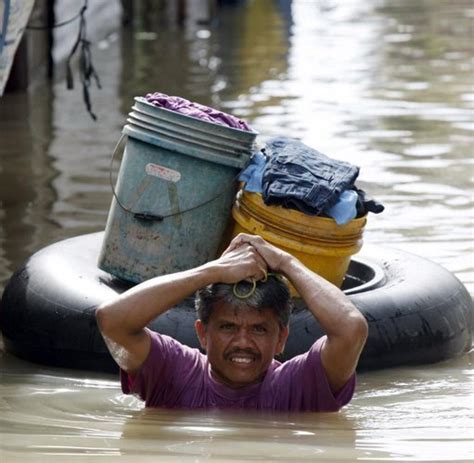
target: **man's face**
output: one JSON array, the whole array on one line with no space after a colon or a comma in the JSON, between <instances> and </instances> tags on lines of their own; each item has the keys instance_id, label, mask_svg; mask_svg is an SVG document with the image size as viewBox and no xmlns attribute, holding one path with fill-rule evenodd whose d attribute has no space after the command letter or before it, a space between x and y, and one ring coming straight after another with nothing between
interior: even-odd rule
<instances>
[{"instance_id":1,"label":"man's face","mask_svg":"<svg viewBox=\"0 0 474 463\"><path fill-rule=\"evenodd\" d=\"M288 335L288 328L280 325L276 315L272 309L264 309L260 311L250 308L237 309L223 303L214 308L206 326L200 320L196 320L196 330L202 347L206 350L214 378L232 388L238 388L260 382L264 376L274 357L282 352Z\"/></svg>"}]
</instances>

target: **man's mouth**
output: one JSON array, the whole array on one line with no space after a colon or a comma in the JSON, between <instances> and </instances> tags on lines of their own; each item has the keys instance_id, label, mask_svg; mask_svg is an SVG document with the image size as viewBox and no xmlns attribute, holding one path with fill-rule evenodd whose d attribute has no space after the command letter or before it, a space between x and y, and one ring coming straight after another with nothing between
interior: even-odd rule
<instances>
[{"instance_id":1,"label":"man's mouth","mask_svg":"<svg viewBox=\"0 0 474 463\"><path fill-rule=\"evenodd\" d=\"M231 356L230 359L231 362L241 364L249 364L254 361L254 358L246 357L235 356Z\"/></svg>"},{"instance_id":2,"label":"man's mouth","mask_svg":"<svg viewBox=\"0 0 474 463\"><path fill-rule=\"evenodd\" d=\"M256 361L258 357L258 355L254 353L246 352L238 351L240 352L235 352L231 353L226 356L226 360L227 360L233 363L241 365L248 365Z\"/></svg>"}]
</instances>

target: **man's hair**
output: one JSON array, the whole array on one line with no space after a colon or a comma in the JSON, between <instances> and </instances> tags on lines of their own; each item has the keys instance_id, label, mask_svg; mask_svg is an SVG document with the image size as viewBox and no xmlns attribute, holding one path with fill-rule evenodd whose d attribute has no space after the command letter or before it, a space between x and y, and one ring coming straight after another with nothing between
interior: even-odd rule
<instances>
[{"instance_id":1,"label":"man's hair","mask_svg":"<svg viewBox=\"0 0 474 463\"><path fill-rule=\"evenodd\" d=\"M288 287L283 278L278 275L269 274L266 281L258 281L253 291L253 283L245 281L240 281L234 288L234 285L222 283L215 283L199 290L196 294L195 305L198 317L204 325L208 324L213 308L220 303L228 304L237 309L242 308L251 308L259 310L270 308L275 312L279 322L282 326L287 326L289 322L289 318L293 307ZM247 294L251 294L247 297L241 297Z\"/></svg>"}]
</instances>

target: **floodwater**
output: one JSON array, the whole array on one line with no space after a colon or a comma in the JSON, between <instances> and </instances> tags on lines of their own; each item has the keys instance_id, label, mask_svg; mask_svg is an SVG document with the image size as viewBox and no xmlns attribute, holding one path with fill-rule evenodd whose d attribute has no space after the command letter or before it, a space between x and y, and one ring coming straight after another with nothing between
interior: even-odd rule
<instances>
[{"instance_id":1,"label":"floodwater","mask_svg":"<svg viewBox=\"0 0 474 463\"><path fill-rule=\"evenodd\" d=\"M53 241L104 229L112 194L108 180L111 154L135 95L158 90L217 107L246 119L260 134L260 140L277 135L293 136L329 155L361 166L359 185L387 206L384 214L370 216L364 242L395 247L430 258L453 272L474 293L473 230L473 34L474 6L469 0L377 0L365 3L356 0L256 1L222 6L217 24L186 24L184 28L173 27L158 13L138 14L133 28L116 31L93 44L93 59L104 89L90 88L98 120L95 124L84 110L80 88L67 92L63 79L25 95L9 94L0 99L0 286L29 255ZM351 404L338 414L267 414L144 410L138 400L121 394L116 377L32 365L0 351L0 458L1 462L102 461L164 462L311 461L471 461L474 457L473 374L472 353L439 364L361 373L357 393Z\"/></svg>"}]
</instances>

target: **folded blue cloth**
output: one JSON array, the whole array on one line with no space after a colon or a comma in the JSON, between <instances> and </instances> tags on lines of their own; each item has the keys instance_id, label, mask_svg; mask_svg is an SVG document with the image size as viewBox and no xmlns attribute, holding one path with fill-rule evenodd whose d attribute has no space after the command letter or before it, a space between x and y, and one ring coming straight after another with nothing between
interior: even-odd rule
<instances>
[{"instance_id":1,"label":"folded blue cloth","mask_svg":"<svg viewBox=\"0 0 474 463\"><path fill-rule=\"evenodd\" d=\"M259 152L255 152L252 156L250 162L246 168L242 172L239 177L239 181L246 182L244 186L244 190L251 192L258 193L262 193L262 180L263 172L265 168L267 160L266 156Z\"/></svg>"},{"instance_id":2,"label":"folded blue cloth","mask_svg":"<svg viewBox=\"0 0 474 463\"><path fill-rule=\"evenodd\" d=\"M341 194L335 204L327 210L326 209L324 214L334 219L338 225L342 225L346 224L352 220L357 216L357 204L359 196L357 192L353 190L344 190Z\"/></svg>"}]
</instances>

